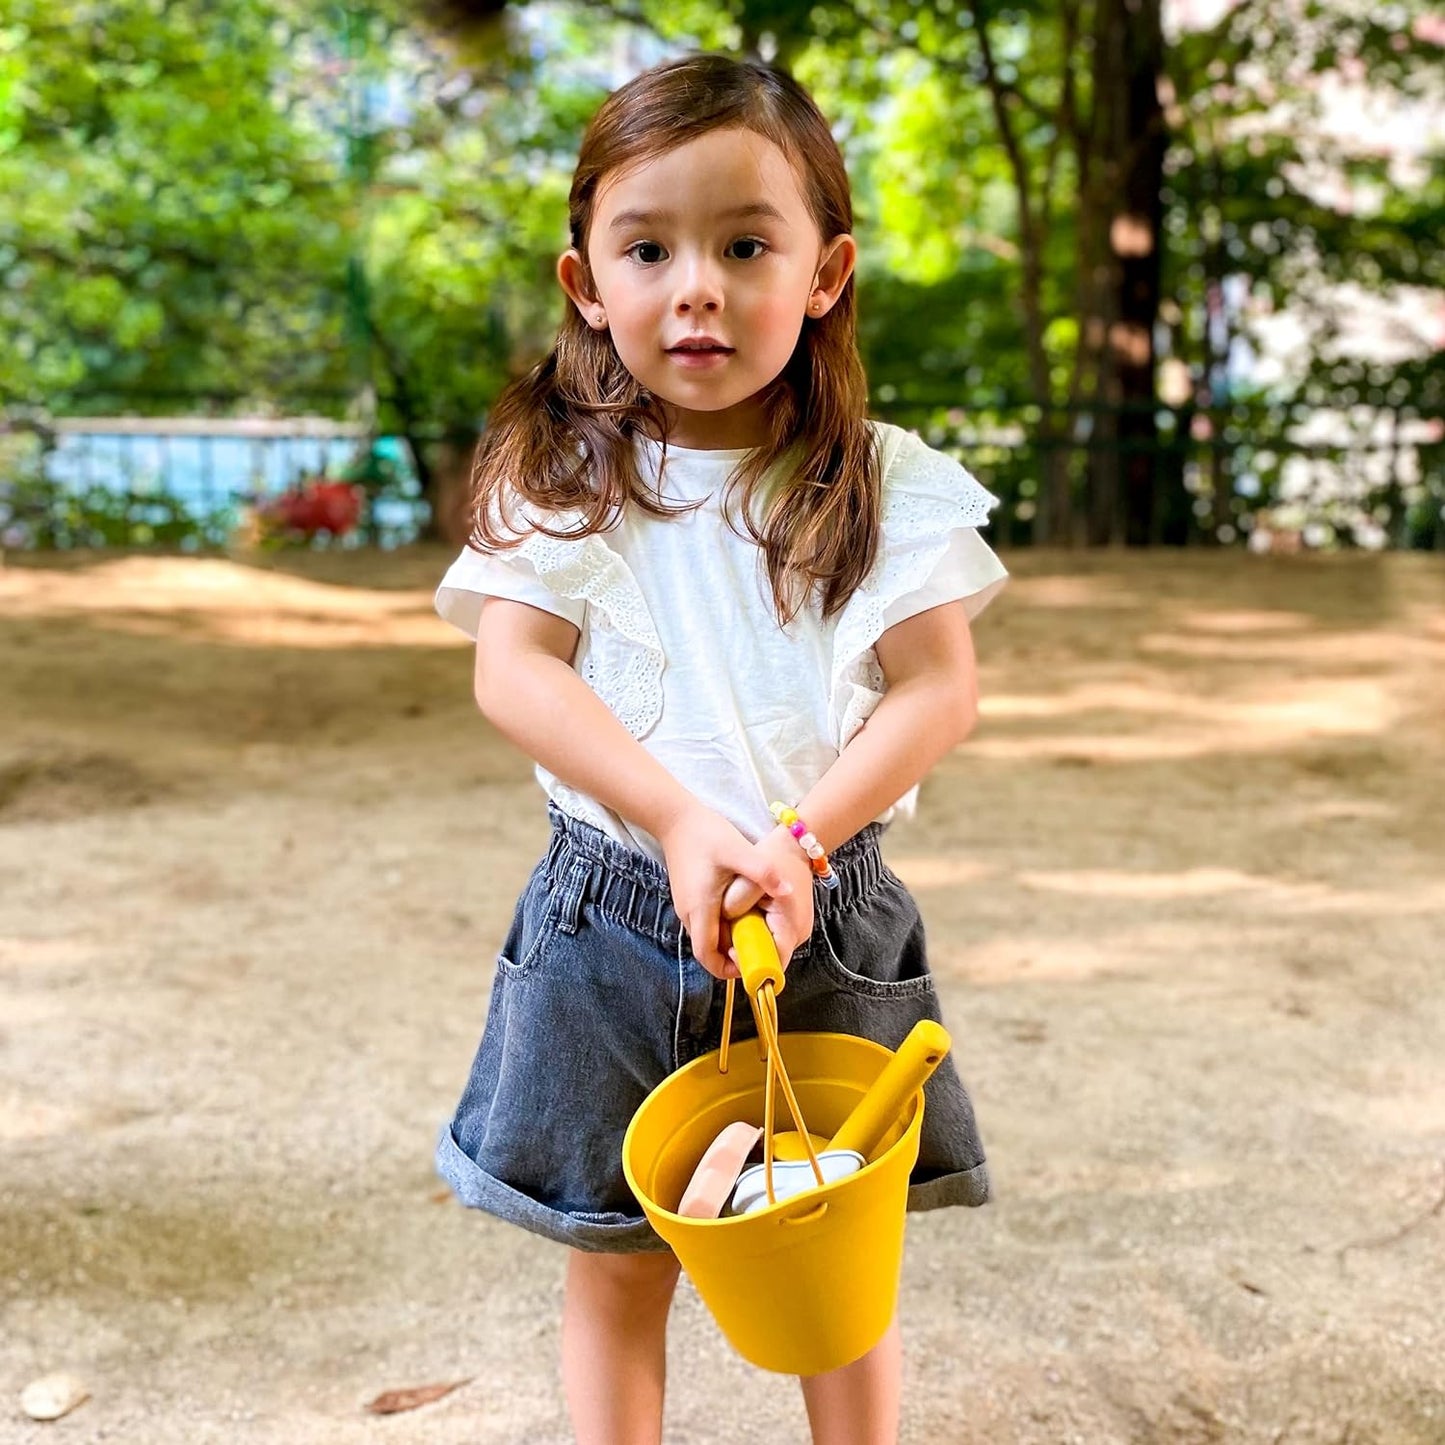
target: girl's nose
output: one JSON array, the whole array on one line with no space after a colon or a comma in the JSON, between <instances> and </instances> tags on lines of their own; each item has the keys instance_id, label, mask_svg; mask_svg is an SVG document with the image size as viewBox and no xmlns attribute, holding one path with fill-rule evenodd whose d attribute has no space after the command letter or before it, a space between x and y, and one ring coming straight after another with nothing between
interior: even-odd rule
<instances>
[{"instance_id":1,"label":"girl's nose","mask_svg":"<svg viewBox=\"0 0 1445 1445\"><path fill-rule=\"evenodd\" d=\"M683 315L697 313L714 313L720 311L723 305L723 292L717 268L705 261L696 261L682 270L674 302L676 314Z\"/></svg>"}]
</instances>

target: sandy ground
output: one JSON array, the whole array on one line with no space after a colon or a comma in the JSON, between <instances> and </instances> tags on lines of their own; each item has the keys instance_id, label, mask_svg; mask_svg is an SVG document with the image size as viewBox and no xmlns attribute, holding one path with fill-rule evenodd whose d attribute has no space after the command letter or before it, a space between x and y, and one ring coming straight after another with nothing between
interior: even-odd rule
<instances>
[{"instance_id":1,"label":"sandy ground","mask_svg":"<svg viewBox=\"0 0 1445 1445\"><path fill-rule=\"evenodd\" d=\"M980 730L926 784L919 818L888 835L888 858L921 898L946 1009L992 1156L997 1203L913 1220L901 1295L909 1367L904 1437L911 1442L1234 1442L1441 1445L1445 1428L1445 565L1428 558L1189 556L1016 557L1017 580L978 627L986 701ZM483 1018L495 948L546 827L528 766L472 710L467 647L430 614L442 555L314 556L266 563L124 557L8 562L0 586L0 1441L540 1445L567 1439L555 1360L563 1251L450 1203L430 1171L432 1136L458 1094ZM673 1319L668 1442L804 1441L797 1386L733 1358L694 1295L684 1291ZM82 1378L92 1398L55 1425L29 1424L18 1406L26 1382L62 1368ZM466 1386L414 1412L377 1418L364 1405L383 1390L459 1379Z\"/></svg>"}]
</instances>

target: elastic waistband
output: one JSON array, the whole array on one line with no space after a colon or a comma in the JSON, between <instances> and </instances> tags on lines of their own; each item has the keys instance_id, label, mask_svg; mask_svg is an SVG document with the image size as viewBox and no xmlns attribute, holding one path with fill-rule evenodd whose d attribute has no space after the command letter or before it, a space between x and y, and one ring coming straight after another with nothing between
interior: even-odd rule
<instances>
[{"instance_id":1,"label":"elastic waistband","mask_svg":"<svg viewBox=\"0 0 1445 1445\"><path fill-rule=\"evenodd\" d=\"M666 870L658 861L625 845L549 802L548 812L553 827L545 865L551 887L563 890L557 917L564 931L574 932L582 905L591 902L614 920L670 950L677 950L682 929L672 904ZM885 872L879 842L883 828L874 822L830 853L828 858L840 882L834 891L814 884L815 915L824 916L855 906L878 886Z\"/></svg>"}]
</instances>

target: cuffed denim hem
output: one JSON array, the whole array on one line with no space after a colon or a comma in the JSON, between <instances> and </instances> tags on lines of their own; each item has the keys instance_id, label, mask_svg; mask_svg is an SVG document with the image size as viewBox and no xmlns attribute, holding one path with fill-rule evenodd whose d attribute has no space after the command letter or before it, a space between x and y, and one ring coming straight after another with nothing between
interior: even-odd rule
<instances>
[{"instance_id":1,"label":"cuffed denim hem","mask_svg":"<svg viewBox=\"0 0 1445 1445\"><path fill-rule=\"evenodd\" d=\"M460 1149L449 1126L440 1131L435 1154L435 1169L463 1205L483 1211L556 1242L587 1252L625 1253L666 1252L669 1248L642 1215L634 1218L619 1214L572 1215L552 1208L486 1174Z\"/></svg>"},{"instance_id":2,"label":"cuffed denim hem","mask_svg":"<svg viewBox=\"0 0 1445 1445\"><path fill-rule=\"evenodd\" d=\"M934 1178L922 1183L909 1185L907 1206L908 1212L924 1212L955 1206L977 1207L986 1204L992 1196L991 1185L986 1164L982 1161L974 1168Z\"/></svg>"}]
</instances>

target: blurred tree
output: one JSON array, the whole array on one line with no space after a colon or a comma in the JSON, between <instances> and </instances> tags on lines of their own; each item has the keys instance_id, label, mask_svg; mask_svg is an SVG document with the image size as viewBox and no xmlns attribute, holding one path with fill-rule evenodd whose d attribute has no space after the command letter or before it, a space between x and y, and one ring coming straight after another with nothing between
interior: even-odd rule
<instances>
[{"instance_id":1,"label":"blurred tree","mask_svg":"<svg viewBox=\"0 0 1445 1445\"><path fill-rule=\"evenodd\" d=\"M1421 25L1424 0L1406 0L1381 19L1355 17L1345 0L1292 0L1290 46L1277 44L1277 9L1243 0L1207 31L1164 37L1157 0L725 0L621 0L539 5L484 0L215 0L202 17L168 0L6 0L0 27L0 189L14 201L0 217L0 398L70 409L174 409L177 394L280 406L354 407L410 440L428 493L444 512L491 398L548 346L562 305L552 267L565 238L565 193L582 125L604 93L646 63L692 47L748 52L789 65L817 94L850 161L863 254L862 339L880 406L943 433L960 423L1022 422L1034 451L1004 488L1014 516L1037 540L1145 541L1231 535L1249 484L1270 493L1289 461L1238 424L1211 430L1210 409L1241 404L1235 339L1273 308L1304 317L1317 359L1300 377L1255 398L1266 425L1284 433L1290 400L1378 402L1424 422L1441 414L1441 353L1362 361L1344 349L1338 286L1441 288L1445 177L1438 155L1404 179L1392 158L1321 137L1319 96L1327 79L1351 72L1407 101L1438 83L1439 33ZM1420 482L1407 477L1381 503L1401 538L1439 524ZM1159 446L1157 347L1163 346L1184 417ZM1184 462L1196 442L1208 465Z\"/></svg>"},{"instance_id":2,"label":"blurred tree","mask_svg":"<svg viewBox=\"0 0 1445 1445\"><path fill-rule=\"evenodd\" d=\"M346 243L332 138L308 122L301 74L287 57L306 40L302 0L217 0L203 10L151 0L6 0L0 23L0 264L7 280L0 300L0 399L46 405L56 411L108 408L174 410L179 396L337 395L346 386L338 339L343 316L334 285Z\"/></svg>"},{"instance_id":3,"label":"blurred tree","mask_svg":"<svg viewBox=\"0 0 1445 1445\"><path fill-rule=\"evenodd\" d=\"M366 36L366 51L357 61L359 82L375 94L352 123L366 137L354 229L367 380L375 395L377 428L407 437L439 530L454 537L464 527L458 508L473 447L489 404L505 384L531 366L555 332L563 302L552 269L566 241L566 195L582 127L608 89L592 62L597 33L576 15L558 14L542 38L514 13L500 19L489 6L481 27L458 33L456 11L440 3L425 10L435 29L418 29L409 5L379 0L346 8Z\"/></svg>"},{"instance_id":4,"label":"blurred tree","mask_svg":"<svg viewBox=\"0 0 1445 1445\"><path fill-rule=\"evenodd\" d=\"M1388 533L1404 544L1445 545L1441 418L1445 415L1445 159L1440 150L1445 24L1431 20L1433 6L1408 0L1379 12L1335 1L1278 7L1247 0L1204 30L1182 33L1170 49L1166 95L1173 145L1166 162L1165 330L1169 353L1188 367L1194 403L1227 410L1223 427L1208 424L1209 463L1193 507L1203 526L1227 539L1241 531L1241 515L1300 492L1313 472L1326 526L1344 537ZM1250 369L1230 364L1242 345L1260 349L1260 335L1288 317L1296 358L1250 385ZM1333 446L1306 457L1289 444L1302 417L1320 408ZM1358 473L1361 441L1378 454L1379 472L1368 489L1339 472L1345 442ZM1436 316L1434 338L1390 320L1382 301L1397 297L1421 319ZM1420 470L1391 455L1404 428L1423 438L1433 425L1435 441L1419 449ZM1433 115L1437 150L1423 147Z\"/></svg>"},{"instance_id":5,"label":"blurred tree","mask_svg":"<svg viewBox=\"0 0 1445 1445\"><path fill-rule=\"evenodd\" d=\"M480 68L465 72L412 22L407 5L381 0L315 7L302 0L218 0L202 13L161 0L7 0L0 26L0 191L11 201L0 214L0 402L54 411L190 412L218 407L365 410L378 427L407 437L428 495L436 453L475 435L488 400L542 343L557 309L550 259L565 236L566 176L582 123L606 87L568 75L567 56L589 53L582 26L560 24L549 37L549 67L540 71L525 36L503 34Z\"/></svg>"}]
</instances>

